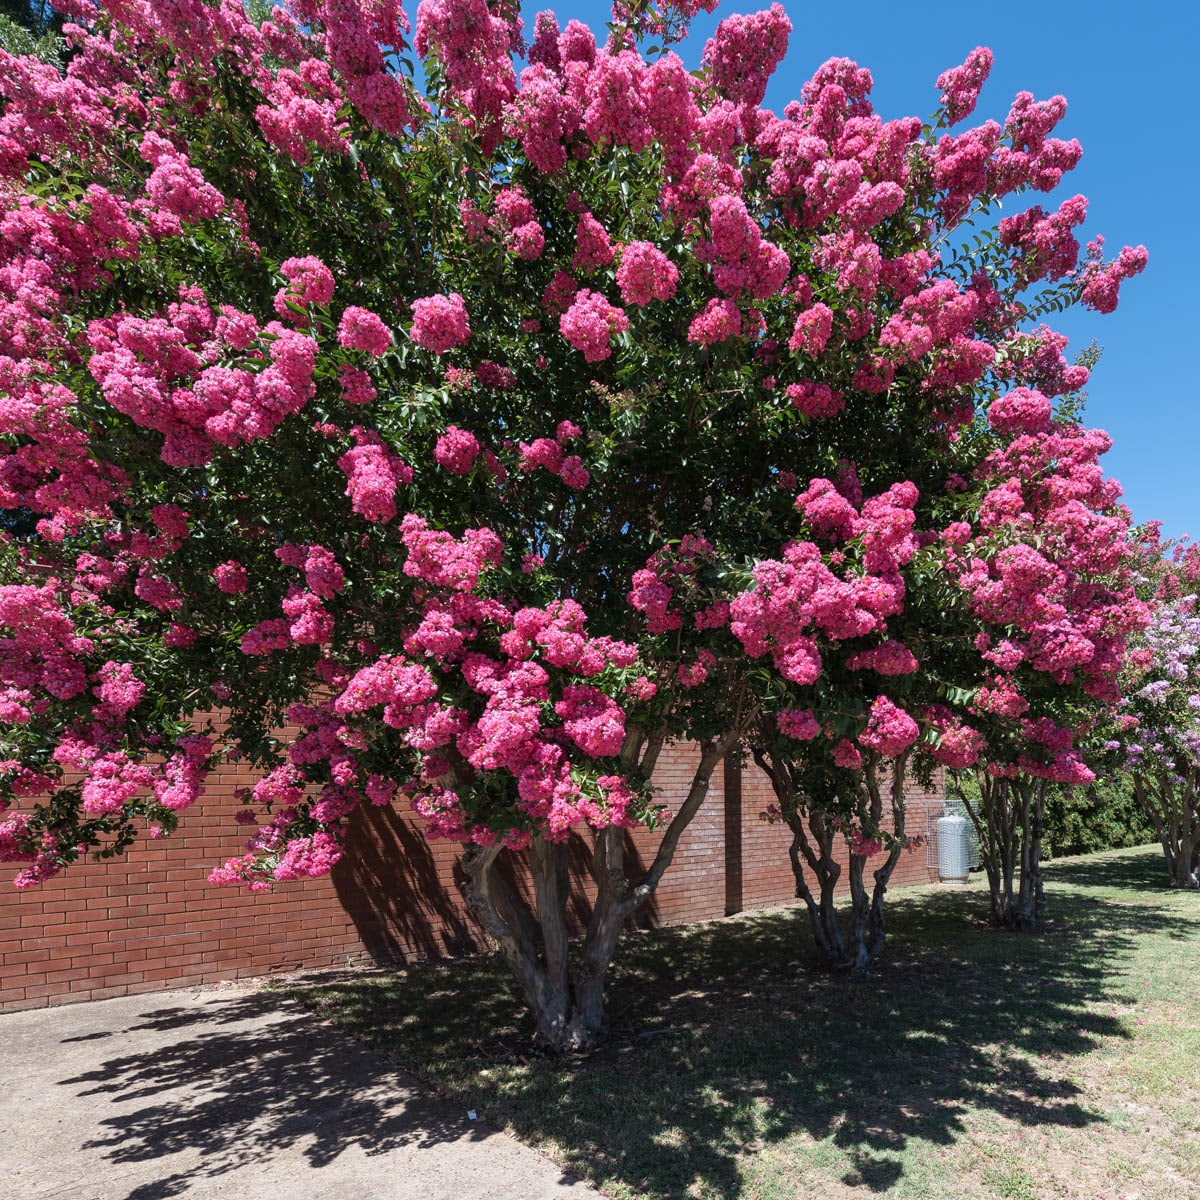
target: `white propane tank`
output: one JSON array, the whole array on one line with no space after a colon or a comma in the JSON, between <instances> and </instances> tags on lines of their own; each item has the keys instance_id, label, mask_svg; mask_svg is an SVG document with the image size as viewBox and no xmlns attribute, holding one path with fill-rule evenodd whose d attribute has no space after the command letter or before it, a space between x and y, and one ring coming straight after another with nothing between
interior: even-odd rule
<instances>
[{"instance_id":1,"label":"white propane tank","mask_svg":"<svg viewBox=\"0 0 1200 1200\"><path fill-rule=\"evenodd\" d=\"M968 821L960 815L949 815L939 819L936 825L938 845L938 862L939 880L944 883L966 884L969 876L968 835Z\"/></svg>"}]
</instances>

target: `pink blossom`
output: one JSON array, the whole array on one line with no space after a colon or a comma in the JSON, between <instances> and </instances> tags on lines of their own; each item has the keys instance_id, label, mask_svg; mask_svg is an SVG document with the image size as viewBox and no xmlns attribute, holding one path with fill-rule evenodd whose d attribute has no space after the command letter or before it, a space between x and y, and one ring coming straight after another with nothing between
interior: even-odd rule
<instances>
[{"instance_id":1,"label":"pink blossom","mask_svg":"<svg viewBox=\"0 0 1200 1200\"><path fill-rule=\"evenodd\" d=\"M225 200L219 191L205 180L201 172L192 166L187 155L181 153L167 140L149 131L144 137L140 149L141 156L154 167L146 185L147 196L161 209L187 223L192 223L218 215L225 208Z\"/></svg>"},{"instance_id":2,"label":"pink blossom","mask_svg":"<svg viewBox=\"0 0 1200 1200\"><path fill-rule=\"evenodd\" d=\"M484 0L421 0L417 12L417 28L413 46L421 58L435 51L452 91L464 108L467 121L477 132L485 154L491 154L499 140L501 113L516 91L516 79L511 54L520 52L519 20L514 24L501 13L490 10Z\"/></svg>"},{"instance_id":3,"label":"pink blossom","mask_svg":"<svg viewBox=\"0 0 1200 1200\"><path fill-rule=\"evenodd\" d=\"M232 559L220 565L214 569L213 576L219 590L229 594L236 594L246 592L248 576L244 566Z\"/></svg>"},{"instance_id":4,"label":"pink blossom","mask_svg":"<svg viewBox=\"0 0 1200 1200\"><path fill-rule=\"evenodd\" d=\"M582 464L582 459L577 455L571 455L564 458L559 473L563 483L574 490L584 490L590 482L590 473Z\"/></svg>"},{"instance_id":5,"label":"pink blossom","mask_svg":"<svg viewBox=\"0 0 1200 1200\"><path fill-rule=\"evenodd\" d=\"M544 291L541 300L542 306L552 313L564 313L570 306L578 290L578 286L572 277L564 271L558 270Z\"/></svg>"},{"instance_id":6,"label":"pink blossom","mask_svg":"<svg viewBox=\"0 0 1200 1200\"><path fill-rule=\"evenodd\" d=\"M341 858L342 848L333 835L322 830L309 836L288 841L283 854L274 869L273 876L277 881L320 876L328 873Z\"/></svg>"},{"instance_id":7,"label":"pink blossom","mask_svg":"<svg viewBox=\"0 0 1200 1200\"><path fill-rule=\"evenodd\" d=\"M465 343L471 335L464 301L457 292L446 295L435 295L415 300L412 305L413 321L411 335L415 344L440 355Z\"/></svg>"},{"instance_id":8,"label":"pink blossom","mask_svg":"<svg viewBox=\"0 0 1200 1200\"><path fill-rule=\"evenodd\" d=\"M833 314L831 309L823 303L817 303L797 315L789 343L789 349L794 352L802 352L811 356L818 356L824 349L832 329Z\"/></svg>"},{"instance_id":9,"label":"pink blossom","mask_svg":"<svg viewBox=\"0 0 1200 1200\"><path fill-rule=\"evenodd\" d=\"M634 50L625 49L615 54L604 53L596 56L586 70L566 68L569 80L583 107L582 126L589 140L596 146L607 141L615 145L628 146L635 154L645 150L653 141L653 132L648 120L642 82L648 68Z\"/></svg>"},{"instance_id":10,"label":"pink blossom","mask_svg":"<svg viewBox=\"0 0 1200 1200\"><path fill-rule=\"evenodd\" d=\"M1148 254L1144 246L1124 247L1115 261L1103 266L1094 260L1085 269L1083 275L1082 301L1085 306L1101 313L1110 313L1117 308L1119 286L1123 281L1140 273L1145 269L1148 261ZM1091 252L1095 246L1097 257L1103 239L1098 239L1088 247Z\"/></svg>"},{"instance_id":11,"label":"pink blossom","mask_svg":"<svg viewBox=\"0 0 1200 1200\"><path fill-rule=\"evenodd\" d=\"M412 471L400 458L387 448L375 432L361 430L355 433L357 444L338 458L338 466L347 476L346 496L350 496L354 510L372 522L387 522L396 516L395 494L397 487L412 480Z\"/></svg>"},{"instance_id":12,"label":"pink blossom","mask_svg":"<svg viewBox=\"0 0 1200 1200\"><path fill-rule=\"evenodd\" d=\"M429 583L462 591L472 591L477 584L481 573L489 567L499 565L503 556L503 541L490 529L467 529L460 541L447 532L430 529L424 519L410 513L401 522L402 538L409 554L403 567L405 574Z\"/></svg>"},{"instance_id":13,"label":"pink blossom","mask_svg":"<svg viewBox=\"0 0 1200 1200\"><path fill-rule=\"evenodd\" d=\"M582 118L582 109L579 98L563 89L555 68L549 65L549 54L541 61L533 57L535 51L531 51L531 66L521 72L519 92L506 111L505 130L509 136L520 138L526 157L537 170L550 174L559 171L566 165L567 157L566 143L579 128ZM553 14L538 13L538 21L547 16L553 19ZM552 59L557 63L558 51L555 43Z\"/></svg>"},{"instance_id":14,"label":"pink blossom","mask_svg":"<svg viewBox=\"0 0 1200 1200\"><path fill-rule=\"evenodd\" d=\"M627 597L627 602L646 616L648 632L653 635L680 628L682 624L682 613L669 607L675 591L657 573L651 565L634 573L631 581L633 586Z\"/></svg>"},{"instance_id":15,"label":"pink blossom","mask_svg":"<svg viewBox=\"0 0 1200 1200\"><path fill-rule=\"evenodd\" d=\"M862 767L862 758L860 752L849 739L843 738L836 743L831 755L834 765L842 769L856 770Z\"/></svg>"},{"instance_id":16,"label":"pink blossom","mask_svg":"<svg viewBox=\"0 0 1200 1200\"><path fill-rule=\"evenodd\" d=\"M803 415L814 418L826 418L835 416L842 411L845 405L844 394L827 384L811 380L804 380L797 383L788 385L785 392L793 407Z\"/></svg>"},{"instance_id":17,"label":"pink blossom","mask_svg":"<svg viewBox=\"0 0 1200 1200\"><path fill-rule=\"evenodd\" d=\"M576 229L576 250L571 261L572 270L588 272L608 264L613 260L614 254L607 232L591 212L586 211L579 216Z\"/></svg>"},{"instance_id":18,"label":"pink blossom","mask_svg":"<svg viewBox=\"0 0 1200 1200\"><path fill-rule=\"evenodd\" d=\"M986 739L982 733L962 724L952 723L940 730L938 743L929 752L934 761L953 769L964 769L973 765L977 762L986 745Z\"/></svg>"},{"instance_id":19,"label":"pink blossom","mask_svg":"<svg viewBox=\"0 0 1200 1200\"><path fill-rule=\"evenodd\" d=\"M919 737L919 728L911 716L884 696L878 696L872 703L867 726L857 739L860 745L873 750L886 757L895 757L912 745Z\"/></svg>"},{"instance_id":20,"label":"pink blossom","mask_svg":"<svg viewBox=\"0 0 1200 1200\"><path fill-rule=\"evenodd\" d=\"M616 273L616 280L624 302L638 306L645 306L655 299L663 301L669 300L674 296L679 276L678 270L665 254L649 242L635 241L625 246L621 253L621 262Z\"/></svg>"},{"instance_id":21,"label":"pink blossom","mask_svg":"<svg viewBox=\"0 0 1200 1200\"><path fill-rule=\"evenodd\" d=\"M709 68L713 85L719 94L739 104L754 106L761 105L769 78L786 53L791 24L781 4L773 3L770 9L750 15L734 15L721 21L714 35L704 46L702 62Z\"/></svg>"},{"instance_id":22,"label":"pink blossom","mask_svg":"<svg viewBox=\"0 0 1200 1200\"><path fill-rule=\"evenodd\" d=\"M1001 434L1012 436L1020 433L1035 434L1048 432L1051 428L1052 407L1050 400L1039 392L1022 387L1018 387L992 401L988 411L988 421L991 427Z\"/></svg>"},{"instance_id":23,"label":"pink blossom","mask_svg":"<svg viewBox=\"0 0 1200 1200\"><path fill-rule=\"evenodd\" d=\"M569 685L563 689L562 700L555 704L555 711L563 720L564 732L587 754L594 757L607 757L620 753L625 733L625 714L621 707L599 690L590 686Z\"/></svg>"},{"instance_id":24,"label":"pink blossom","mask_svg":"<svg viewBox=\"0 0 1200 1200\"><path fill-rule=\"evenodd\" d=\"M610 304L603 295L582 288L575 295L570 306L560 317L560 330L567 341L576 349L582 352L586 361L592 363L606 360L612 353L610 342L613 335L627 331L630 323L623 310Z\"/></svg>"},{"instance_id":25,"label":"pink blossom","mask_svg":"<svg viewBox=\"0 0 1200 1200\"><path fill-rule=\"evenodd\" d=\"M805 521L819 534L845 541L857 535L863 527L855 508L838 490L829 479L812 479L806 491L798 495L794 505L797 511L803 514Z\"/></svg>"},{"instance_id":26,"label":"pink blossom","mask_svg":"<svg viewBox=\"0 0 1200 1200\"><path fill-rule=\"evenodd\" d=\"M990 73L993 63L993 53L986 47L976 47L967 57L961 66L949 69L938 76L936 84L942 91L940 103L946 111L947 124L954 124L964 119L974 111L980 92Z\"/></svg>"},{"instance_id":27,"label":"pink blossom","mask_svg":"<svg viewBox=\"0 0 1200 1200\"><path fill-rule=\"evenodd\" d=\"M288 620L288 635L297 645L323 645L331 640L334 628L334 618L326 609L316 594L295 589L282 601L282 608Z\"/></svg>"},{"instance_id":28,"label":"pink blossom","mask_svg":"<svg viewBox=\"0 0 1200 1200\"><path fill-rule=\"evenodd\" d=\"M343 589L346 581L344 572L331 551L319 545L309 545L302 563L307 585L313 593L324 599L330 599Z\"/></svg>"},{"instance_id":29,"label":"pink blossom","mask_svg":"<svg viewBox=\"0 0 1200 1200\"><path fill-rule=\"evenodd\" d=\"M335 287L334 275L320 259L310 255L304 257L287 259L281 264L280 272L288 282L288 287L279 291L275 299L275 308L280 317L286 320L295 319L288 302L303 305L327 306L332 299Z\"/></svg>"},{"instance_id":30,"label":"pink blossom","mask_svg":"<svg viewBox=\"0 0 1200 1200\"><path fill-rule=\"evenodd\" d=\"M391 346L391 333L385 324L373 311L357 306L348 306L344 312L339 323L337 334L339 344L346 349L362 351L376 357L382 355Z\"/></svg>"},{"instance_id":31,"label":"pink blossom","mask_svg":"<svg viewBox=\"0 0 1200 1200\"><path fill-rule=\"evenodd\" d=\"M916 671L919 665L918 661L911 651L900 642L889 640L869 650L856 653L847 659L846 665L849 670L861 670L870 669L882 675L898 675L909 674Z\"/></svg>"},{"instance_id":32,"label":"pink blossom","mask_svg":"<svg viewBox=\"0 0 1200 1200\"><path fill-rule=\"evenodd\" d=\"M134 669L131 663L119 663L110 660L103 665L97 674L99 685L92 690L103 706L103 717L120 719L140 702L145 692L145 684L134 675Z\"/></svg>"},{"instance_id":33,"label":"pink blossom","mask_svg":"<svg viewBox=\"0 0 1200 1200\"><path fill-rule=\"evenodd\" d=\"M350 405L366 405L376 398L377 392L368 373L347 363L339 364L339 381L343 400Z\"/></svg>"},{"instance_id":34,"label":"pink blossom","mask_svg":"<svg viewBox=\"0 0 1200 1200\"><path fill-rule=\"evenodd\" d=\"M434 451L434 458L440 466L451 474L464 475L470 471L481 449L479 442L474 435L450 424L436 443Z\"/></svg>"},{"instance_id":35,"label":"pink blossom","mask_svg":"<svg viewBox=\"0 0 1200 1200\"><path fill-rule=\"evenodd\" d=\"M740 310L734 300L714 298L709 300L703 311L693 318L688 331L688 341L697 344L707 346L728 340L739 335L742 323Z\"/></svg>"},{"instance_id":36,"label":"pink blossom","mask_svg":"<svg viewBox=\"0 0 1200 1200\"><path fill-rule=\"evenodd\" d=\"M783 709L775 715L781 733L790 738L800 741L809 741L820 735L822 729L811 709Z\"/></svg>"}]
</instances>

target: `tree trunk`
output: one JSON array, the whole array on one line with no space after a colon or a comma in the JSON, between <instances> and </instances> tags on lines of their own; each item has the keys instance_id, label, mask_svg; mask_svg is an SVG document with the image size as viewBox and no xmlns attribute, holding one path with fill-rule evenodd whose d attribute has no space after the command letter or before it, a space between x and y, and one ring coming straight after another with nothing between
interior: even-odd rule
<instances>
[{"instance_id":1,"label":"tree trunk","mask_svg":"<svg viewBox=\"0 0 1200 1200\"><path fill-rule=\"evenodd\" d=\"M1020 885L1012 918L1009 927L1024 931L1036 931L1040 928L1044 907L1044 897L1040 865L1046 781L1041 779L1033 780L1021 780L1013 783L1020 796L1020 809L1022 824Z\"/></svg>"},{"instance_id":2,"label":"tree trunk","mask_svg":"<svg viewBox=\"0 0 1200 1200\"><path fill-rule=\"evenodd\" d=\"M529 867L535 895L532 909L497 869L502 848L467 845L462 855L463 894L470 911L501 950L535 1019L535 1043L550 1053L587 1052L601 1044L609 1032L604 1006L605 981L622 929L635 912L651 898L673 858L681 836L706 797L713 771L736 739L731 735L702 744L701 755L687 796L667 828L656 855L644 878L635 883L627 879L624 862L624 830L611 827L596 832L592 869L598 890L583 943L572 968L566 913L570 894L565 845L536 836L529 849ZM649 773L662 741L638 742L642 767Z\"/></svg>"},{"instance_id":3,"label":"tree trunk","mask_svg":"<svg viewBox=\"0 0 1200 1200\"><path fill-rule=\"evenodd\" d=\"M905 829L905 810L904 789L908 756L907 752L892 761L889 785L889 798L893 819L893 840L885 863L874 872L874 883L859 945L856 949L856 961L864 964L851 969L862 971L872 970L882 954L886 939L886 922L884 903L888 885L902 852ZM878 776L878 761L870 755L864 764L864 779L870 803L870 818L874 829L880 828L883 812L883 795Z\"/></svg>"},{"instance_id":4,"label":"tree trunk","mask_svg":"<svg viewBox=\"0 0 1200 1200\"><path fill-rule=\"evenodd\" d=\"M890 879L900 858L905 830L906 816L903 789L907 758L896 759L893 768L892 792L893 832L895 840L884 865L874 873L875 885L872 897L870 917L867 928L867 950L872 968L882 954L886 937L886 919L884 909L884 899Z\"/></svg>"},{"instance_id":5,"label":"tree trunk","mask_svg":"<svg viewBox=\"0 0 1200 1200\"><path fill-rule=\"evenodd\" d=\"M501 847L483 847L472 844L464 848L461 864L464 875L463 894L469 909L488 935L497 943L535 1019L537 1042L554 1049L561 1044L568 1019L569 998L557 975L541 960L540 947L542 931L522 899L496 870ZM555 925L547 911L548 923Z\"/></svg>"},{"instance_id":6,"label":"tree trunk","mask_svg":"<svg viewBox=\"0 0 1200 1200\"><path fill-rule=\"evenodd\" d=\"M978 813L970 804L966 806L979 837L981 859L989 882L990 913L992 923L1001 928L1030 931L1040 928L1044 907L1044 895L1040 865L1046 782L1040 779L991 777L981 770L977 773L982 802Z\"/></svg>"},{"instance_id":7,"label":"tree trunk","mask_svg":"<svg viewBox=\"0 0 1200 1200\"><path fill-rule=\"evenodd\" d=\"M1155 773L1137 772L1133 776L1136 799L1151 820L1163 849L1166 862L1169 885L1174 888L1200 890L1200 809L1199 770L1189 767L1181 777L1165 771Z\"/></svg>"},{"instance_id":8,"label":"tree trunk","mask_svg":"<svg viewBox=\"0 0 1200 1200\"><path fill-rule=\"evenodd\" d=\"M803 899L809 914L816 943L823 956L832 967L846 958L846 945L836 905L836 888L843 870L833 854L834 832L829 822L819 813L809 813L808 818L812 839L807 836L804 816L794 806L785 818L793 834L789 855L798 899ZM806 862L819 887L819 899L814 897L803 868Z\"/></svg>"},{"instance_id":9,"label":"tree trunk","mask_svg":"<svg viewBox=\"0 0 1200 1200\"><path fill-rule=\"evenodd\" d=\"M836 888L843 870L834 857L836 834L832 815L799 794L794 766L767 750L755 749L755 760L770 780L784 818L793 834L789 856L798 898L804 900L818 948L832 970L850 973L866 973L874 968L884 948L886 933L884 902L888 884L899 859L904 831L904 805L903 794L907 754L893 762L889 798L894 816L895 841L883 866L874 873L874 886L869 888L865 880L867 857L851 854L846 872L850 895L850 912L844 917L836 907ZM864 767L859 817L868 828L878 829L882 818L884 801L878 778L878 762L870 757ZM806 865L818 886L819 898L813 894L806 873Z\"/></svg>"}]
</instances>

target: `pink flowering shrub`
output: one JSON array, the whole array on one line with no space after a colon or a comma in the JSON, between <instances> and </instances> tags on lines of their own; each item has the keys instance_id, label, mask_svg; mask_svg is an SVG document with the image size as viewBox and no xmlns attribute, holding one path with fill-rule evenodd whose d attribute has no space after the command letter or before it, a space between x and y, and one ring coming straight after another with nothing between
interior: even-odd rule
<instances>
[{"instance_id":1,"label":"pink flowering shrub","mask_svg":"<svg viewBox=\"0 0 1200 1200\"><path fill-rule=\"evenodd\" d=\"M480 452L480 445L474 435L451 424L435 445L434 456L438 464L451 474L462 475L469 472Z\"/></svg>"}]
</instances>

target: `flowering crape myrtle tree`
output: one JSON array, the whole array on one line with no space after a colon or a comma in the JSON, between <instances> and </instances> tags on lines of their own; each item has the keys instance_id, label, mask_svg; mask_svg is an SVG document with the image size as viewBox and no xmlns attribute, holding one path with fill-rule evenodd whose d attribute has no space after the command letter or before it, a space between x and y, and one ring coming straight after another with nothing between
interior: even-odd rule
<instances>
[{"instance_id":1,"label":"flowering crape myrtle tree","mask_svg":"<svg viewBox=\"0 0 1200 1200\"><path fill-rule=\"evenodd\" d=\"M396 0L296 0L255 24L238 3L65 0L68 66L0 56L0 421L0 504L8 511L0 590L3 819L0 858L22 863L17 885L34 886L85 853L119 854L140 832L169 833L221 758L247 761L263 773L238 816L249 828L245 853L214 870L213 882L259 889L332 868L351 812L407 793L431 837L461 842L468 904L509 961L548 1047L588 1047L604 1034L603 983L623 923L654 891L723 754L759 719L768 690L811 687L829 653L871 654L906 601L905 563L918 498L943 494L949 437L973 413L982 382L1063 390L1063 339L1028 322L1075 297L1105 312L1146 257L1139 248L1105 264L1098 240L1079 261L1080 200L1014 220L967 256L954 231L1002 194L1055 187L1080 147L1050 136L1065 104L1019 95L1005 124L941 134L969 113L991 57L981 50L947 78L940 128L872 113L870 73L843 59L825 63L780 116L759 107L791 29L782 7L723 21L692 74L669 49L696 5L618 10L605 46L583 25L539 13L527 44L515 9L478 0L423 0L411 25ZM589 834L598 899L575 958L566 944L565 840L574 829ZM810 478L854 505L861 555L819 538L796 503ZM664 742L685 735L697 744L693 782L674 814L661 814L648 780ZM625 830L660 819L666 832L643 877L625 871ZM505 883L503 856L527 849L534 883L530 906ZM1036 305L1010 302L1014 270Z\"/></svg>"},{"instance_id":2,"label":"flowering crape myrtle tree","mask_svg":"<svg viewBox=\"0 0 1200 1200\"><path fill-rule=\"evenodd\" d=\"M983 454L970 485L943 501L949 517L938 542L936 572L944 598L939 612L944 634L933 642L932 672L949 684L947 703L931 711L935 731L933 757L956 773L971 772L980 800L967 806L977 827L995 924L1034 930L1040 922L1043 904L1040 870L1042 817L1047 785L1084 786L1095 778L1084 757L1098 730L1110 723L1120 700L1119 680L1129 638L1146 623L1148 613L1136 592L1138 556L1118 484L1104 476L1098 460L1112 442L1102 431L1086 429L1064 413L1055 418L1048 402L1033 405L1015 392L991 404L987 425L964 439L963 454Z\"/></svg>"},{"instance_id":3,"label":"flowering crape myrtle tree","mask_svg":"<svg viewBox=\"0 0 1200 1200\"><path fill-rule=\"evenodd\" d=\"M971 809L981 836L996 923L1034 928L1041 915L1040 830L1047 781L1077 787L1093 778L1074 740L1111 715L1126 638L1146 620L1133 592L1128 512L1118 503L1120 487L1103 476L1097 461L1111 443L1106 434L1080 426L1074 394L1087 382L1091 351L1070 367L1062 356L1065 339L1045 327L1023 328L1041 314L1076 303L1111 312L1114 265L1101 288L1095 269L1076 270L1079 248L1069 230L1086 208L1076 196L1049 218L1038 207L1000 222L969 255L963 248L946 254L930 274L966 272L975 286L987 283L987 303L963 318L982 357L935 413L947 436L922 441L939 456L913 513L893 510L888 522L901 518L885 573L906 597L838 660L825 648L825 670L807 689L768 679L748 746L774 787L777 803L769 815L786 821L793 834L789 852L798 894L806 902L819 946L834 966L859 970L873 965L884 943L883 896L904 847L904 781L913 768L926 781L938 767L977 773L985 804ZM847 478L845 459L835 479L816 479L795 499L808 538L824 547L827 563L868 562L878 554L869 514L879 499L863 502L858 471ZM888 388L928 392L938 367L921 349L936 348L955 318L912 318L907 299L883 327L881 343L910 342ZM946 73L939 127L965 116L987 73L990 55L978 50L963 67ZM842 873L834 848L844 844L852 903L846 928L839 925L833 894ZM965 212L951 194L933 199L933 220L951 237ZM1002 135L1021 145L1029 97L1017 98ZM887 849L869 894L863 882L868 857ZM953 284L934 286L951 307L970 304ZM972 211L987 213L990 197L974 196ZM907 467L916 479L921 451L914 448ZM1144 262L1144 251L1129 251L1126 266ZM1033 284L1063 281L1032 295ZM802 601L822 597L816 582ZM1008 162L1007 147L998 145L997 160ZM956 139L938 141L939 155ZM992 165L988 179L1005 176Z\"/></svg>"},{"instance_id":4,"label":"flowering crape myrtle tree","mask_svg":"<svg viewBox=\"0 0 1200 1200\"><path fill-rule=\"evenodd\" d=\"M1130 656L1127 695L1116 722L1116 736L1108 747L1124 753L1124 765L1129 772L1137 800L1150 818L1163 849L1171 887L1200 889L1200 612L1197 608L1197 585L1200 581L1200 549L1191 544L1174 546L1169 558L1157 541L1157 530L1148 531L1144 580L1152 594L1150 621Z\"/></svg>"},{"instance_id":5,"label":"flowering crape myrtle tree","mask_svg":"<svg viewBox=\"0 0 1200 1200\"><path fill-rule=\"evenodd\" d=\"M982 802L971 808L989 881L993 921L1002 926L1034 929L1041 919L1041 823L1047 783L1081 786L1095 778L1083 759L1081 741L1112 717L1127 640L1147 619L1135 591L1137 561L1117 483L1104 477L1098 463L1110 440L1065 415L1055 418L1048 398L1020 387L1000 396L946 448L950 485L928 505L931 529L914 534L912 512L892 550L894 568L906 586L906 603L877 634L877 644L838 660L826 652L826 669L809 689L774 689L762 705L763 717L749 738L753 753L775 788L778 814L793 832L790 855L798 893L811 913L818 944L833 964L859 971L874 964L884 943L883 899L889 879L905 846L904 781L911 766L927 780L936 766L973 774ZM851 505L830 487L818 496L816 486L797 501L817 540L836 539L843 555L856 557L864 552L862 527ZM847 932L839 926L833 892L843 871L834 854L839 842L846 846L851 903ZM869 896L863 882L868 857L887 849ZM815 896L803 873L806 866L819 886ZM881 780L880 759L892 761L886 781Z\"/></svg>"}]
</instances>

